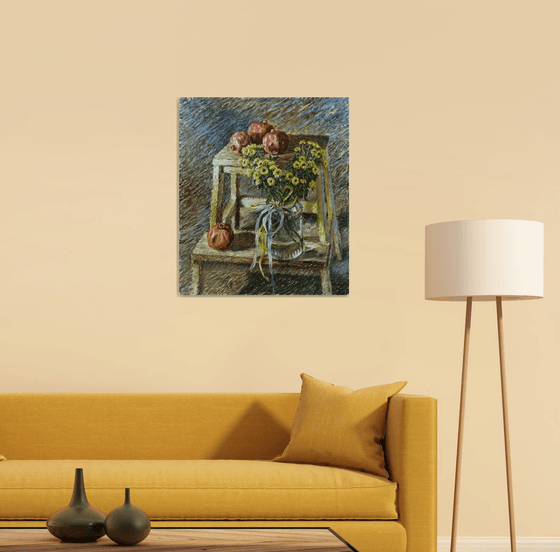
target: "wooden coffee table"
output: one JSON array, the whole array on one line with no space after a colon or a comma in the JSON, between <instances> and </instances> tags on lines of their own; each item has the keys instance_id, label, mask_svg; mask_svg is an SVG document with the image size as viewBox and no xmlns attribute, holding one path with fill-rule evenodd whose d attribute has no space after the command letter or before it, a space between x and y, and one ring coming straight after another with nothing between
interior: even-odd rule
<instances>
[{"instance_id":1,"label":"wooden coffee table","mask_svg":"<svg viewBox=\"0 0 560 552\"><path fill-rule=\"evenodd\" d=\"M161 552L171 551L244 552L286 552L290 551L313 552L347 552L356 550L330 529L326 528L161 528L157 527L152 529L148 537L134 548L140 552L144 551ZM46 528L0 528L0 552L36 552L40 551L53 552L60 550L86 552L114 548L121 548L106 536L93 543L74 544L63 543L51 535Z\"/></svg>"}]
</instances>

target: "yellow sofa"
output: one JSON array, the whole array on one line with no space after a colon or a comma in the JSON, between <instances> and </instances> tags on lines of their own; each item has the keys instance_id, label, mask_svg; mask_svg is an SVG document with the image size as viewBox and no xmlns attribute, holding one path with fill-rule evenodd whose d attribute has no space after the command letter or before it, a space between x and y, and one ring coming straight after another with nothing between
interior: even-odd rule
<instances>
[{"instance_id":1,"label":"yellow sofa","mask_svg":"<svg viewBox=\"0 0 560 552\"><path fill-rule=\"evenodd\" d=\"M107 513L123 503L124 487L130 487L132 502L144 510L157 526L330 527L361 552L436 552L436 465L437 453L436 402L433 398L409 395L396 395L389 400L384 448L390 480L359 471L325 466L271 462L287 445L300 394L177 393L165 394L74 394L4 393L0 395L0 453L7 459L0 462L0 526L33 526L70 502L75 468L82 467L89 504Z\"/></svg>"}]
</instances>

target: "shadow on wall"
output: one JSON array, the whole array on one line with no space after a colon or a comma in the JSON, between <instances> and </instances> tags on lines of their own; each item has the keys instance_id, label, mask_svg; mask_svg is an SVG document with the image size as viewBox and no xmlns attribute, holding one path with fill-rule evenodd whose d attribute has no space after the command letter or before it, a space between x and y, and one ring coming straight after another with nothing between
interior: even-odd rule
<instances>
[{"instance_id":1,"label":"shadow on wall","mask_svg":"<svg viewBox=\"0 0 560 552\"><path fill-rule=\"evenodd\" d=\"M212 183L212 158L228 143L231 136L239 130L247 130L252 122L266 120L278 128L290 134L329 135L329 156L334 198L343 244L343 260L338 262L333 255L331 268L333 295L348 295L349 244L349 98L179 98L179 294L191 295L191 264L190 255L200 237L208 231L209 226ZM263 278L247 278L239 283L239 294L265 295L270 292ZM303 291L308 285L294 279L290 284L279 290L279 294L310 294L309 290ZM260 196L246 181L242 186L241 194ZM311 285L311 293L321 294L319 281L316 286ZM224 293L218 289L217 294Z\"/></svg>"}]
</instances>

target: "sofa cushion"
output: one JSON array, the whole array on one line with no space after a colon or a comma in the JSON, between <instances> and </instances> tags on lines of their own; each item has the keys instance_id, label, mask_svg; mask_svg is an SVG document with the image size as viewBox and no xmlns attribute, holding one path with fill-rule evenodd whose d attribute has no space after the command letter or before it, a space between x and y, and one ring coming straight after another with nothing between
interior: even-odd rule
<instances>
[{"instance_id":1,"label":"sofa cushion","mask_svg":"<svg viewBox=\"0 0 560 552\"><path fill-rule=\"evenodd\" d=\"M387 406L389 398L397 393L405 386L407 382L400 382L361 389L354 391L349 388L328 383L301 373L302 383L301 396L294 419L289 444L281 455L273 459L279 462L287 462L321 464L363 470L382 477L389 477L385 467L383 449L380 442L385 436Z\"/></svg>"},{"instance_id":2,"label":"sofa cushion","mask_svg":"<svg viewBox=\"0 0 560 552\"><path fill-rule=\"evenodd\" d=\"M396 484L386 479L357 471L323 466L287 464L264 461L230 460L9 460L0 464L0 519L45 519L58 510L68 505L72 492L75 468L83 467L86 492L90 504L106 513L123 503L125 486L131 488L131 502L146 512L151 519L356 519L387 520L396 519Z\"/></svg>"}]
</instances>

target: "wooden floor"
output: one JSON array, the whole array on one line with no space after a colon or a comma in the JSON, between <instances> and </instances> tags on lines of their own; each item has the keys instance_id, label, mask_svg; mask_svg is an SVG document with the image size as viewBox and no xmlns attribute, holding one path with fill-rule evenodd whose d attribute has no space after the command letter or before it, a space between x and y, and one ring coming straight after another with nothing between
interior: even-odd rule
<instances>
[{"instance_id":1,"label":"wooden floor","mask_svg":"<svg viewBox=\"0 0 560 552\"><path fill-rule=\"evenodd\" d=\"M159 552L172 551L245 552L281 552L285 551L324 552L348 552L352 549L329 530L324 528L314 529L275 528L271 529L223 528L190 528L165 529L153 528L149 536L135 547L138 552L147 551ZM63 543L51 535L46 529L30 528L0 528L0 551L35 552L39 551L54 552L59 550L84 552L95 551L118 546L106 536L93 543L76 544L72 543Z\"/></svg>"}]
</instances>

